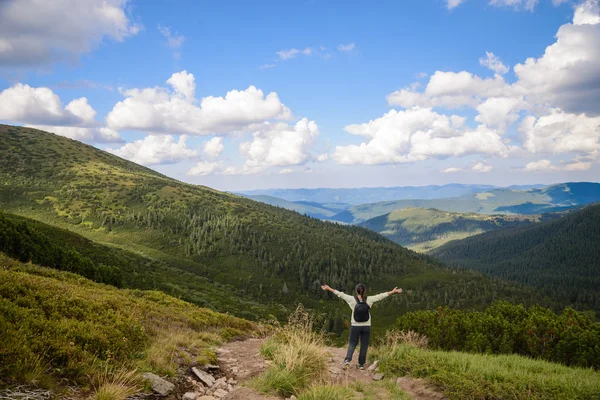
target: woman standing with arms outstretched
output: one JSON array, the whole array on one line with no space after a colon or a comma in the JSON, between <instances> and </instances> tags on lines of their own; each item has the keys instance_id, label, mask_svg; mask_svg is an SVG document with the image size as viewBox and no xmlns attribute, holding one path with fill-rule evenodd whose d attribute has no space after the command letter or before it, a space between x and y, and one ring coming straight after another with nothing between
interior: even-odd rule
<instances>
[{"instance_id":1,"label":"woman standing with arms outstretched","mask_svg":"<svg viewBox=\"0 0 600 400\"><path fill-rule=\"evenodd\" d=\"M397 287L390 291L379 294L368 298L365 294L366 288L364 284L358 284L355 289L357 295L351 296L339 291L333 289L324 283L321 288L332 293L346 301L352 310L351 325L348 351L342 367L347 369L352 359L355 350L360 340L360 349L357 369L364 369L364 365L366 361L366 357L370 336L371 319L370 312L371 306L376 302L396 293L401 293L402 289Z\"/></svg>"}]
</instances>

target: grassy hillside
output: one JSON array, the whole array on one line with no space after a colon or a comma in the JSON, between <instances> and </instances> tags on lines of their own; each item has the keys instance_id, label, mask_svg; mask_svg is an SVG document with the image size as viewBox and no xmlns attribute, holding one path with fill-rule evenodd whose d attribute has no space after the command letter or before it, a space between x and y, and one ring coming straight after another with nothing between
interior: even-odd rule
<instances>
[{"instance_id":1,"label":"grassy hillside","mask_svg":"<svg viewBox=\"0 0 600 400\"><path fill-rule=\"evenodd\" d=\"M532 225L493 231L449 243L433 251L432 254L452 265L473 269L489 274L533 286L549 295L566 297L573 303L592 308L600 312L600 233L600 205L590 205L563 218Z\"/></svg>"},{"instance_id":2,"label":"grassy hillside","mask_svg":"<svg viewBox=\"0 0 600 400\"><path fill-rule=\"evenodd\" d=\"M424 199L389 201L357 205L332 217L332 220L353 224L357 224L378 216L406 208L431 208L449 212L491 214L535 214L552 212L564 210L572 207L600 201L600 183L567 183L541 188L524 189L526 190L504 188L467 194L459 197L434 199Z\"/></svg>"},{"instance_id":3,"label":"grassy hillside","mask_svg":"<svg viewBox=\"0 0 600 400\"><path fill-rule=\"evenodd\" d=\"M465 308L480 308L499 298L527 303L550 302L532 291L515 285L488 279L480 274L449 270L366 229L322 222L299 214L200 186L185 184L82 143L34 129L0 126L0 209L76 233L97 245L119 250L124 258L136 259L132 273L145 284L200 304L253 319L268 317L267 309L279 317L300 301L309 307L328 311L325 326L338 333L344 332L348 311L342 306L323 302L331 296L320 290L320 283L325 282L341 290L351 290L358 281L366 282L371 293L399 286L407 289L406 295L377 307L382 327L392 323L401 312L449 304ZM253 309L242 311L234 305L247 301L257 305ZM563 299L557 299L554 306L565 306Z\"/></svg>"},{"instance_id":4,"label":"grassy hillside","mask_svg":"<svg viewBox=\"0 0 600 400\"><path fill-rule=\"evenodd\" d=\"M450 241L464 238L488 231L505 227L519 226L546 219L560 217L556 214L532 215L492 215L469 213L456 213L432 209L406 208L373 218L359 224L359 226L375 231L395 242L416 251L426 252L436 248Z\"/></svg>"},{"instance_id":5,"label":"grassy hillside","mask_svg":"<svg viewBox=\"0 0 600 400\"><path fill-rule=\"evenodd\" d=\"M123 290L93 282L74 274L18 262L0 254L0 377L0 386L27 383L53 388L74 384L88 385L88 389L108 383L119 374L136 369L140 372L151 371L161 375L173 375L177 370L177 359L186 359L190 362L206 363L215 359L211 347L231 338L250 335L258 329L256 325L247 321L201 308L156 291ZM129 385L142 387L141 381L129 373Z\"/></svg>"}]
</instances>

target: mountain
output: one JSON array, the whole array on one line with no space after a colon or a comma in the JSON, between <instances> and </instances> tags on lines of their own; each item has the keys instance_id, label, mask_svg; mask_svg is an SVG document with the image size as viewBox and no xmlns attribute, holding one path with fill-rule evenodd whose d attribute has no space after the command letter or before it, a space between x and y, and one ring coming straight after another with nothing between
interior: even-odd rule
<instances>
[{"instance_id":1,"label":"mountain","mask_svg":"<svg viewBox=\"0 0 600 400\"><path fill-rule=\"evenodd\" d=\"M461 239L488 231L505 227L519 226L552 218L557 218L561 214L525 215L492 215L469 213L455 213L433 209L406 208L373 218L359 224L359 226L375 231L395 242L414 250L425 252L436 248L452 240Z\"/></svg>"},{"instance_id":2,"label":"mountain","mask_svg":"<svg viewBox=\"0 0 600 400\"><path fill-rule=\"evenodd\" d=\"M448 184L443 186L433 185L423 186L356 188L343 188L291 189L264 189L240 192L240 194L253 196L262 195L277 197L293 202L312 202L321 204L332 203L345 203L355 205L374 202L407 199L432 199L452 197L458 197L466 194L480 192L496 188L491 185L480 185Z\"/></svg>"},{"instance_id":3,"label":"mountain","mask_svg":"<svg viewBox=\"0 0 600 400\"><path fill-rule=\"evenodd\" d=\"M93 259L84 247L103 246L104 252L119 251L124 260L134 259L132 266L120 260L101 262L124 270L123 286L148 285L218 311L227 311L248 319L275 318L283 319L298 303L327 312L330 324L340 334L344 329L341 323L347 311L325 300L329 295L319 288L323 281L342 290L351 290L358 281L366 282L370 292L386 290L398 285L406 289L406 295L378 308L382 328L391 324L404 311L431 308L452 301L455 308L478 309L498 298L533 304L539 302L559 307L564 306L563 299L542 298L530 289L498 280L489 279L478 273L451 270L429 258L412 252L367 229L324 222L289 211L205 187L183 183L85 144L39 130L1 125L0 130L0 209L7 213L29 218L79 235L95 245L75 247L83 256ZM249 305L245 310L235 305L243 301ZM61 237L50 232L48 238Z\"/></svg>"},{"instance_id":4,"label":"mountain","mask_svg":"<svg viewBox=\"0 0 600 400\"><path fill-rule=\"evenodd\" d=\"M432 255L454 266L476 270L495 276L529 285L549 295L569 298L571 302L600 311L600 204L589 206L558 219L530 225L496 230L449 243L432 251Z\"/></svg>"},{"instance_id":5,"label":"mountain","mask_svg":"<svg viewBox=\"0 0 600 400\"><path fill-rule=\"evenodd\" d=\"M322 204L314 202L305 202L301 201L297 202L292 202L276 197L264 195L244 195L244 197L260 202L298 212L303 215L307 215L311 217L326 220L344 210L350 208L350 205L340 204Z\"/></svg>"},{"instance_id":6,"label":"mountain","mask_svg":"<svg viewBox=\"0 0 600 400\"><path fill-rule=\"evenodd\" d=\"M538 214L564 210L576 206L600 201L600 183L580 182L582 183L566 183L540 188L521 190L504 188L468 194L458 197L435 199L398 200L357 205L332 217L333 220L351 224L357 224L378 216L406 208L431 208L446 211L460 213L500 214Z\"/></svg>"}]
</instances>

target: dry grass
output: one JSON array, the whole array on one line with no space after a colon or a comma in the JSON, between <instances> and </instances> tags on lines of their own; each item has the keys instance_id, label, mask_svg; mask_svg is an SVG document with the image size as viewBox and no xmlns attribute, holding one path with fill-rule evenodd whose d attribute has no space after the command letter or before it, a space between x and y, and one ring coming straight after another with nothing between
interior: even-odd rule
<instances>
[{"instance_id":1,"label":"dry grass","mask_svg":"<svg viewBox=\"0 0 600 400\"><path fill-rule=\"evenodd\" d=\"M175 327L170 329L165 328L156 330L152 335L155 339L146 350L144 360L138 365L141 369L154 371L160 375L165 375L174 376L177 370L179 364L199 364L214 363L215 354L209 349L221 343L219 336L217 334L205 332L200 332L184 327Z\"/></svg>"},{"instance_id":2,"label":"dry grass","mask_svg":"<svg viewBox=\"0 0 600 400\"><path fill-rule=\"evenodd\" d=\"M411 330L406 331L400 330L391 330L387 331L382 344L383 347L391 348L395 348L401 343L409 345L420 348L426 348L428 343L427 337Z\"/></svg>"},{"instance_id":3,"label":"dry grass","mask_svg":"<svg viewBox=\"0 0 600 400\"><path fill-rule=\"evenodd\" d=\"M324 336L313 329L314 320L300 305L290 318L287 325L279 329L275 336L266 342L261 351L264 357L270 359L274 362L262 376L257 379L256 384L257 388L265 392L274 392L280 395L287 396L298 393L310 385L325 383L327 379L327 353L324 346Z\"/></svg>"},{"instance_id":4,"label":"dry grass","mask_svg":"<svg viewBox=\"0 0 600 400\"><path fill-rule=\"evenodd\" d=\"M100 375L95 378L96 384L94 393L90 396L90 400L124 400L128 397L139 392L141 385L141 379L135 370L131 371L119 370L115 372L110 372L106 367L104 374Z\"/></svg>"}]
</instances>

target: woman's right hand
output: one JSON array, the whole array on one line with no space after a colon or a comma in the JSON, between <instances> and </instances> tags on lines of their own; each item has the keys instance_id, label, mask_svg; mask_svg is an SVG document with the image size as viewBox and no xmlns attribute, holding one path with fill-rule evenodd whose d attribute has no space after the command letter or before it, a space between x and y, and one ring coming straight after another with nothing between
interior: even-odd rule
<instances>
[{"instance_id":1,"label":"woman's right hand","mask_svg":"<svg viewBox=\"0 0 600 400\"><path fill-rule=\"evenodd\" d=\"M324 284L321 286L322 290L329 291L331 291L331 288L326 284Z\"/></svg>"}]
</instances>

